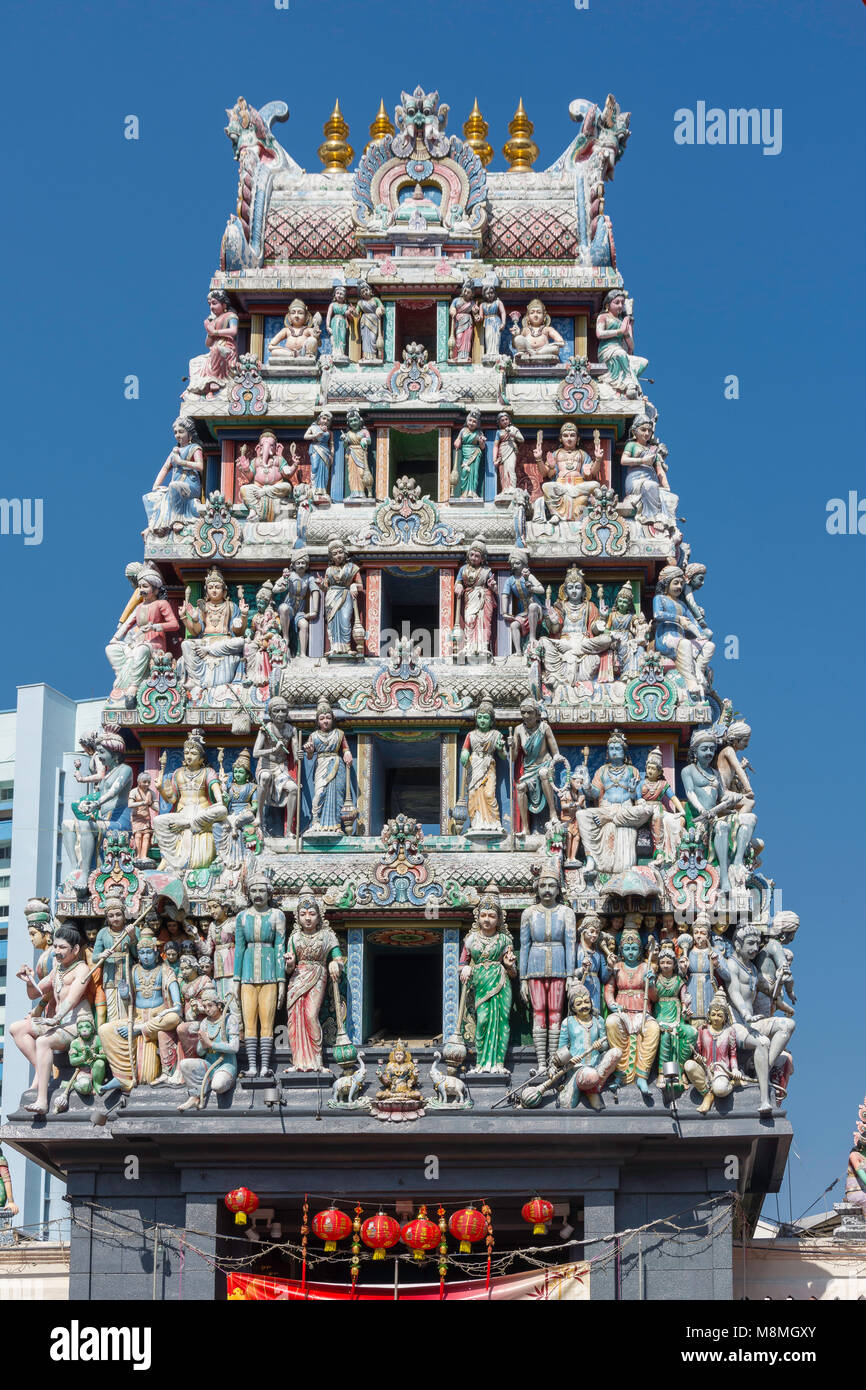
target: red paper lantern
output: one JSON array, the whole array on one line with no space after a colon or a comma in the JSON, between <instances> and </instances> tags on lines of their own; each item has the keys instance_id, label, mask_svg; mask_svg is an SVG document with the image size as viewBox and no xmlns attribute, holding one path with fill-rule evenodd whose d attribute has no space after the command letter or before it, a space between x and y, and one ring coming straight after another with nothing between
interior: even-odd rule
<instances>
[{"instance_id":1,"label":"red paper lantern","mask_svg":"<svg viewBox=\"0 0 866 1390\"><path fill-rule=\"evenodd\" d=\"M484 1236L486 1229L485 1217L474 1207L470 1206L454 1212L450 1219L448 1228L453 1238L460 1240L459 1253L471 1253L471 1242L478 1241Z\"/></svg>"},{"instance_id":2,"label":"red paper lantern","mask_svg":"<svg viewBox=\"0 0 866 1390\"><path fill-rule=\"evenodd\" d=\"M245 1187L240 1187L226 1194L224 1201L229 1211L235 1213L235 1224L242 1226L247 1224L248 1216L253 1214L259 1206L259 1200L256 1194Z\"/></svg>"},{"instance_id":3,"label":"red paper lantern","mask_svg":"<svg viewBox=\"0 0 866 1390\"><path fill-rule=\"evenodd\" d=\"M352 1232L352 1222L348 1215L334 1206L316 1214L312 1219L311 1226L314 1235L325 1242L324 1246L325 1252L333 1252L336 1248L337 1242L347 1237Z\"/></svg>"},{"instance_id":4,"label":"red paper lantern","mask_svg":"<svg viewBox=\"0 0 866 1390\"><path fill-rule=\"evenodd\" d=\"M419 1262L423 1260L427 1252L435 1248L440 1242L440 1227L426 1216L426 1208L422 1206L418 1216L403 1227L399 1237L413 1252L413 1258Z\"/></svg>"},{"instance_id":5,"label":"red paper lantern","mask_svg":"<svg viewBox=\"0 0 866 1390\"><path fill-rule=\"evenodd\" d=\"M550 1201L536 1196L523 1206L521 1214L524 1220L533 1226L532 1235L541 1235L546 1234L546 1225L552 1218L554 1214L554 1207Z\"/></svg>"},{"instance_id":6,"label":"red paper lantern","mask_svg":"<svg viewBox=\"0 0 866 1390\"><path fill-rule=\"evenodd\" d=\"M374 1216L369 1218L362 1223L361 1230L361 1237L365 1244L374 1251L373 1260L382 1260L385 1256L385 1250L394 1247L400 1238L400 1225L393 1217L381 1211Z\"/></svg>"}]
</instances>

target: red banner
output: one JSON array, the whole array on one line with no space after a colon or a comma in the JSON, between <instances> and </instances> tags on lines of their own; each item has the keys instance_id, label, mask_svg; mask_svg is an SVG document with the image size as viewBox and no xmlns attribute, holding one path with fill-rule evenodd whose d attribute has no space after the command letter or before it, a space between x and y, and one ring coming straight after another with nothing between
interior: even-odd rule
<instances>
[{"instance_id":1,"label":"red banner","mask_svg":"<svg viewBox=\"0 0 866 1390\"><path fill-rule=\"evenodd\" d=\"M448 1282L442 1294L438 1283L408 1285L395 1289L393 1283L356 1285L355 1290L348 1284L306 1282L305 1288L300 1281L231 1273L228 1277L228 1296L230 1300L263 1301L408 1301L519 1300L535 1299L564 1301L589 1300L589 1264L579 1263L493 1278L488 1289L485 1279Z\"/></svg>"}]
</instances>

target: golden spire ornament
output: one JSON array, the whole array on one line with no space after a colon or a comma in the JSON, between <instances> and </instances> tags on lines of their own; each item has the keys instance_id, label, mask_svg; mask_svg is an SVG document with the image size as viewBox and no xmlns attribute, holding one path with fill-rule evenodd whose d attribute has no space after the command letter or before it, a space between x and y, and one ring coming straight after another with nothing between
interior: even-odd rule
<instances>
[{"instance_id":1,"label":"golden spire ornament","mask_svg":"<svg viewBox=\"0 0 866 1390\"><path fill-rule=\"evenodd\" d=\"M534 126L526 114L521 96L517 110L508 127L511 138L503 148L503 154L509 162L509 172L532 172L532 164L538 159L539 149L531 138Z\"/></svg>"},{"instance_id":2,"label":"golden spire ornament","mask_svg":"<svg viewBox=\"0 0 866 1390\"><path fill-rule=\"evenodd\" d=\"M326 141L318 148L318 155L326 171L340 172L348 168L354 156L354 152L347 142L349 127L343 118L337 99L333 112L323 128Z\"/></svg>"},{"instance_id":3,"label":"golden spire ornament","mask_svg":"<svg viewBox=\"0 0 866 1390\"><path fill-rule=\"evenodd\" d=\"M487 166L492 160L494 151L491 145L486 140L489 128L480 111L476 97L473 108L463 127L465 142L474 150L483 166Z\"/></svg>"},{"instance_id":4,"label":"golden spire ornament","mask_svg":"<svg viewBox=\"0 0 866 1390\"><path fill-rule=\"evenodd\" d=\"M395 128L388 115L384 105L384 100L380 98L380 105L375 118L369 128L370 138L368 145L395 133Z\"/></svg>"}]
</instances>

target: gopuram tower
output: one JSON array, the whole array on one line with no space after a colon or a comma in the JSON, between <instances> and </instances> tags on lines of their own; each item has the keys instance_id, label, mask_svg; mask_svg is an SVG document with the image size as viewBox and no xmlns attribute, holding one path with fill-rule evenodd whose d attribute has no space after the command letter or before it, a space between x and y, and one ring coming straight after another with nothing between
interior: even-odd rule
<instances>
[{"instance_id":1,"label":"gopuram tower","mask_svg":"<svg viewBox=\"0 0 866 1390\"><path fill-rule=\"evenodd\" d=\"M178 1242L190 1228L207 1259L185 1256L184 1298L268 1296L257 1275L296 1289L303 1253L307 1279L331 1288L375 1286L386 1248L408 1293L419 1279L459 1291L481 1278L533 1280L546 1262L575 1298L731 1298L732 1233L755 1222L765 1193L778 1190L792 1133L783 1109L791 1074L793 913L779 910L765 869L746 749L750 731L714 684L712 620L702 606L705 569L682 527L676 483L646 390L633 301L617 264L605 190L630 136L616 100L571 102L575 138L543 171L522 101L509 128L505 172L493 172L487 124L475 103L461 137L448 131L449 106L419 88L376 116L359 158L338 103L325 126L320 172L304 172L276 139L287 106L235 104L226 128L239 169L237 205L229 218L164 460L143 476L145 533L118 591L118 628L105 636L111 683L102 726L84 748L82 792L63 827L68 874L54 907L54 951L34 957L34 1016L13 1025L13 1039L35 1065L34 1085L3 1132L4 1143L67 1176L72 1218L72 1298L151 1298L151 1274L137 1258L160 1228L159 1297L177 1296ZM226 1206L249 1210L263 1252L256 1266ZM336 1254L321 1243L332 1227L346 1236ZM136 1182L121 1180L128 1154L139 1156ZM616 1235L642 1226L643 1245Z\"/></svg>"}]
</instances>

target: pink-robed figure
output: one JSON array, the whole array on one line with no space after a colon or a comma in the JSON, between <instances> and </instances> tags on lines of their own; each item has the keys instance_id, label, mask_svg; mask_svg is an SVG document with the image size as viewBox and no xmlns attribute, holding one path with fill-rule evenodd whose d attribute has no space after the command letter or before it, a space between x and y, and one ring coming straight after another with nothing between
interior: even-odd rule
<instances>
[{"instance_id":1,"label":"pink-robed figure","mask_svg":"<svg viewBox=\"0 0 866 1390\"><path fill-rule=\"evenodd\" d=\"M206 353L191 360L189 366L189 384L184 395L202 395L211 396L217 393L228 379L238 356L237 348L238 316L231 308L229 297L224 291L215 290L208 294L210 313L204 321L206 336Z\"/></svg>"},{"instance_id":2,"label":"pink-robed figure","mask_svg":"<svg viewBox=\"0 0 866 1390\"><path fill-rule=\"evenodd\" d=\"M492 570L487 564L487 550L483 538L478 537L470 544L465 564L458 570L454 590L456 607L455 618L455 627L463 630L465 656L487 656L491 654L491 640L494 610L496 605L496 580Z\"/></svg>"},{"instance_id":3,"label":"pink-robed figure","mask_svg":"<svg viewBox=\"0 0 866 1390\"><path fill-rule=\"evenodd\" d=\"M339 943L336 936L323 916L318 902L311 894L300 896L295 912L295 926L286 945L287 1003L289 1041L292 1059L289 1071L323 1071L322 1044L322 1029L319 1018L328 980L339 981L343 966Z\"/></svg>"}]
</instances>

